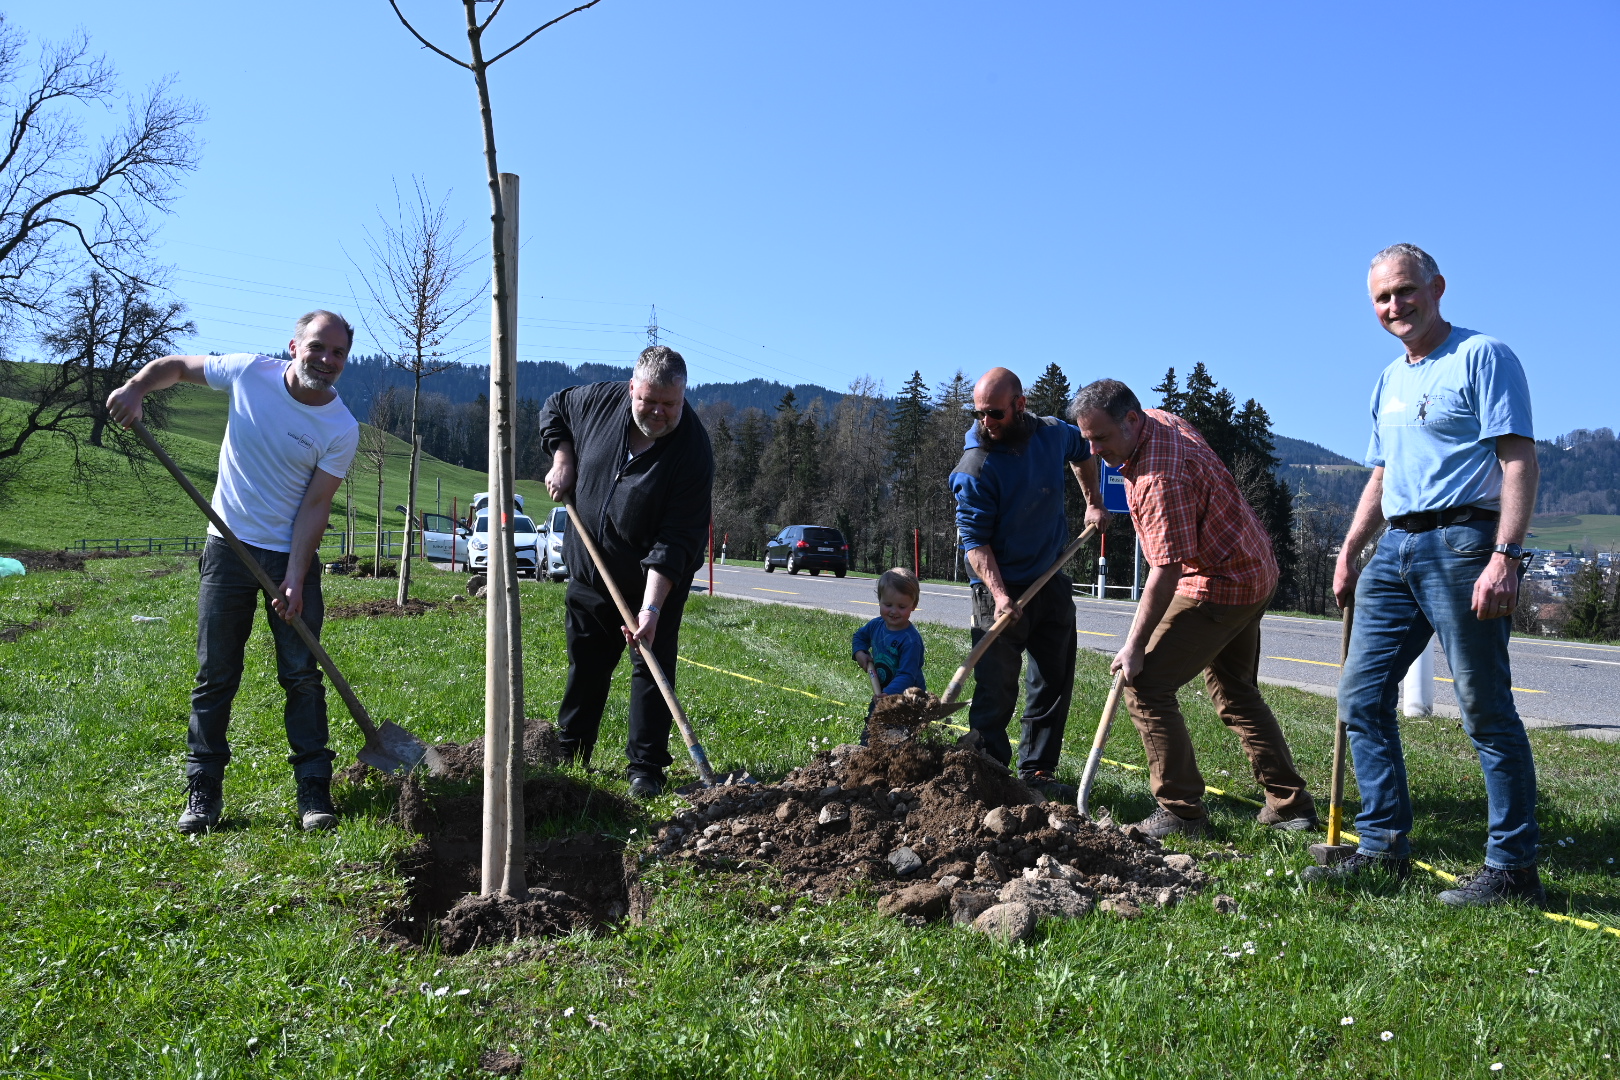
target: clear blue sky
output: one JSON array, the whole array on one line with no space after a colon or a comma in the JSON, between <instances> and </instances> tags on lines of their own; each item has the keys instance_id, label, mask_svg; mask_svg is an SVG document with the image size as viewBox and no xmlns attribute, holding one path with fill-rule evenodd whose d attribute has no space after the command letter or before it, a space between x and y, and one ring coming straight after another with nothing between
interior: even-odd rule
<instances>
[{"instance_id":1,"label":"clear blue sky","mask_svg":"<svg viewBox=\"0 0 1620 1080\"><path fill-rule=\"evenodd\" d=\"M522 357L628 362L652 303L702 381L766 377L839 387L868 372L894 390L915 367L932 383L1002 363L1032 379L1055 359L1077 384L1110 374L1145 390L1168 368L1204 360L1223 385L1268 407L1278 430L1360 457L1365 448L1365 402L1376 374L1398 348L1375 324L1365 294L1365 262L1380 246L1407 239L1431 250L1448 278L1447 317L1506 340L1527 364L1540 435L1620 422L1620 367L1609 325L1617 292L1616 119L1620 10L1613 3L1348 5L785 3L603 0L501 61L493 77L502 168L523 176ZM203 162L164 227L162 252L199 324L197 351L279 348L295 315L318 302L351 311L349 262L396 179L420 175L482 238L489 213L470 76L417 48L382 0L245 4L35 0L7 8L16 26L53 37L82 25L135 85L170 71L208 111ZM464 51L456 0L401 0L427 33ZM495 38L506 42L569 5L509 0Z\"/></svg>"}]
</instances>

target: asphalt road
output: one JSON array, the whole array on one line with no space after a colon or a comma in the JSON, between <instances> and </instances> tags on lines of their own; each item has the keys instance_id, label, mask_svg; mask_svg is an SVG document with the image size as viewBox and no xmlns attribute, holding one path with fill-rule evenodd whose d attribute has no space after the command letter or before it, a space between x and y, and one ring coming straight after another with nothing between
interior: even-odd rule
<instances>
[{"instance_id":1,"label":"asphalt road","mask_svg":"<svg viewBox=\"0 0 1620 1080\"><path fill-rule=\"evenodd\" d=\"M1620 648L1546 640L1514 638L1510 647L1513 684L1518 707L1528 726L1564 728L1578 734L1613 740L1620 739ZM1267 615L1263 625L1261 681L1332 695L1339 675L1340 626L1334 621ZM879 614L872 577L852 575L840 580L827 571L813 577L807 570L791 576L781 569L769 574L757 567L715 566L715 593L764 601L802 605L867 617ZM1135 610L1133 603L1077 597L1077 628L1082 646L1111 653L1122 644ZM968 587L925 582L915 619L964 628L969 625L970 604ZM1437 714L1456 716L1456 700L1443 653L1434 642ZM695 583L707 586L706 567Z\"/></svg>"}]
</instances>

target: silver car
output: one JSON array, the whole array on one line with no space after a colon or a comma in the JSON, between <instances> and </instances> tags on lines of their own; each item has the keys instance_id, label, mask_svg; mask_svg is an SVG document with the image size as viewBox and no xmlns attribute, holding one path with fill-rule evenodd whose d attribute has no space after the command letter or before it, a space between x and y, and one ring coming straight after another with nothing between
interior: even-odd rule
<instances>
[{"instance_id":1,"label":"silver car","mask_svg":"<svg viewBox=\"0 0 1620 1080\"><path fill-rule=\"evenodd\" d=\"M560 582L567 578L568 573L563 554L563 544L566 534L568 515L567 507L557 506L552 509L542 532L544 573L552 582Z\"/></svg>"}]
</instances>

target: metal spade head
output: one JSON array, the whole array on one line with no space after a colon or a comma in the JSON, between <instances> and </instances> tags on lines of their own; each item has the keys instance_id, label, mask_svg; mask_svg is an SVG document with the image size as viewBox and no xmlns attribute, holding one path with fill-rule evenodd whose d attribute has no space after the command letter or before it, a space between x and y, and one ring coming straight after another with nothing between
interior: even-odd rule
<instances>
[{"instance_id":1,"label":"metal spade head","mask_svg":"<svg viewBox=\"0 0 1620 1080\"><path fill-rule=\"evenodd\" d=\"M405 729L392 721L385 721L376 727L376 738L367 740L357 756L360 761L382 772L403 776L424 763L432 775L440 775L444 770L438 754Z\"/></svg>"}]
</instances>

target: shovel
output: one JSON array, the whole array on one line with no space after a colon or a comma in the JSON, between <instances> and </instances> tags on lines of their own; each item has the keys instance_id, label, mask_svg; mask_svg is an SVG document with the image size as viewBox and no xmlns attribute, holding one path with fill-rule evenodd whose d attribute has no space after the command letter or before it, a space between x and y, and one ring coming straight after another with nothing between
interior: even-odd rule
<instances>
[{"instance_id":1,"label":"shovel","mask_svg":"<svg viewBox=\"0 0 1620 1080\"><path fill-rule=\"evenodd\" d=\"M697 739L686 714L675 695L673 687L651 652L633 645L644 660L667 705L696 766L704 786L713 788L718 782L703 748ZM577 511L571 491L564 497L569 513L569 527L575 530L586 548L599 575L607 586L627 628L636 626L637 621L617 584L607 571L605 562L594 540Z\"/></svg>"},{"instance_id":2,"label":"shovel","mask_svg":"<svg viewBox=\"0 0 1620 1080\"><path fill-rule=\"evenodd\" d=\"M1118 707L1124 685L1124 675L1122 670L1115 675L1083 773L1077 796L1077 807L1081 816L1089 818L1089 800L1101 759Z\"/></svg>"},{"instance_id":3,"label":"shovel","mask_svg":"<svg viewBox=\"0 0 1620 1080\"><path fill-rule=\"evenodd\" d=\"M1341 861L1357 850L1356 846L1341 843L1343 794L1347 743L1347 731L1341 708L1336 719L1329 811L1326 842L1310 845L1309 852L1320 865L1331 866ZM1347 659L1353 623L1353 602L1342 610L1341 671Z\"/></svg>"},{"instance_id":4,"label":"shovel","mask_svg":"<svg viewBox=\"0 0 1620 1080\"><path fill-rule=\"evenodd\" d=\"M1014 609L998 619L973 648L968 657L954 675L941 698L936 719L955 712L968 703L957 701L970 673L988 649L1017 618L1044 586L1096 531L1095 525L1088 525L1081 534L1070 543L1053 563L1023 594L1016 602Z\"/></svg>"},{"instance_id":5,"label":"shovel","mask_svg":"<svg viewBox=\"0 0 1620 1080\"><path fill-rule=\"evenodd\" d=\"M366 740L357 756L360 761L382 772L404 775L425 762L431 772L438 773L442 767L435 752L407 730L390 721L377 725L313 633L297 614L285 619L300 636L344 701ZM159 445L141 421L135 421L131 427L139 439L158 459L205 514L219 533L253 574L266 594L274 599L278 594L277 587L241 542L163 448Z\"/></svg>"}]
</instances>

